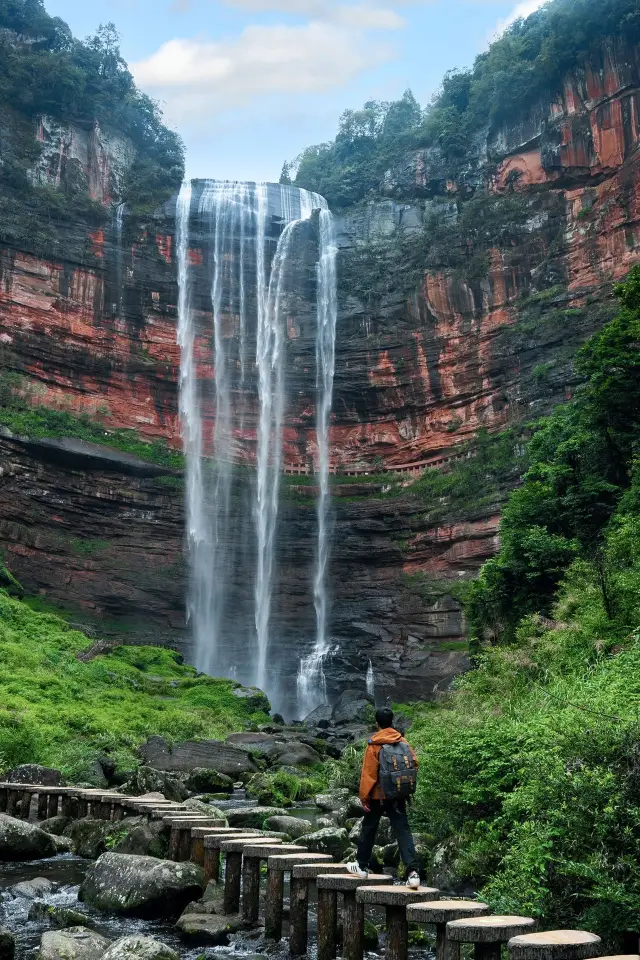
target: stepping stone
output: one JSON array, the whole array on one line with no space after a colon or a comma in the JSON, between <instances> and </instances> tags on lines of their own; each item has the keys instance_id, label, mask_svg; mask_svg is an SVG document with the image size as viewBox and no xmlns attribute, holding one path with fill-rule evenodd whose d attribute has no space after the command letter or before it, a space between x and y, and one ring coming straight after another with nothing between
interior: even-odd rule
<instances>
[{"instance_id":1,"label":"stepping stone","mask_svg":"<svg viewBox=\"0 0 640 960\"><path fill-rule=\"evenodd\" d=\"M345 863L308 862L303 864L295 865L291 873L290 888L290 921L289 944L290 951L293 956L301 956L307 952L308 938L308 910L310 886L314 883L319 875L343 875L345 871Z\"/></svg>"},{"instance_id":2,"label":"stepping stone","mask_svg":"<svg viewBox=\"0 0 640 960\"><path fill-rule=\"evenodd\" d=\"M596 935L585 931L567 930L558 930L517 935L509 940L508 947L510 960L585 960L598 956L601 939Z\"/></svg>"},{"instance_id":3,"label":"stepping stone","mask_svg":"<svg viewBox=\"0 0 640 960\"><path fill-rule=\"evenodd\" d=\"M342 864L343 873L319 874L316 879L318 891L317 919L318 941L318 960L335 960L337 949L337 893L343 894L343 951L345 960L362 960L364 940L364 906L356 901L356 891L363 885L373 886L375 885L386 886L392 883L392 877L384 875L371 875L366 879L362 879L346 871L346 865Z\"/></svg>"},{"instance_id":4,"label":"stepping stone","mask_svg":"<svg viewBox=\"0 0 640 960\"><path fill-rule=\"evenodd\" d=\"M302 845L290 845L281 853L268 857L267 890L265 904L265 936L277 941L281 940L282 934L283 907L284 897L284 875L291 872L296 865L309 863L332 862L332 858L328 854L311 853Z\"/></svg>"},{"instance_id":5,"label":"stepping stone","mask_svg":"<svg viewBox=\"0 0 640 960\"><path fill-rule=\"evenodd\" d=\"M205 837L210 836L218 836L228 838L242 835L236 829L227 827L218 827L196 826L190 830L191 838L191 847L189 860L201 866L204 865L205 852L204 841Z\"/></svg>"},{"instance_id":6,"label":"stepping stone","mask_svg":"<svg viewBox=\"0 0 640 960\"><path fill-rule=\"evenodd\" d=\"M282 842L276 838L248 837L244 836L229 839L220 838L219 850L226 855L225 878L223 908L224 914L234 914L239 912L241 895L242 868L243 853L246 847L255 846L259 842L261 846L272 845L278 850Z\"/></svg>"},{"instance_id":7,"label":"stepping stone","mask_svg":"<svg viewBox=\"0 0 640 960\"><path fill-rule=\"evenodd\" d=\"M413 890L403 885L392 885L388 884L379 886L360 886L356 892L356 901L361 904L370 904L385 907L387 935L385 957L389 960L407 960L408 948L408 932L407 907L414 903L438 899L440 891L435 888L421 886L417 890Z\"/></svg>"},{"instance_id":8,"label":"stepping stone","mask_svg":"<svg viewBox=\"0 0 640 960\"><path fill-rule=\"evenodd\" d=\"M452 941L474 944L474 950L475 960L500 960L501 954L501 945L516 937L533 931L536 922L531 918L507 915L489 916L455 920L447 923L447 938Z\"/></svg>"},{"instance_id":9,"label":"stepping stone","mask_svg":"<svg viewBox=\"0 0 640 960\"><path fill-rule=\"evenodd\" d=\"M436 960L460 960L460 948L459 943L450 941L446 935L446 924L451 921L470 917L486 915L490 913L488 905L479 901L451 900L438 900L438 901L414 904L407 907L407 921L422 924L434 924L436 929Z\"/></svg>"},{"instance_id":10,"label":"stepping stone","mask_svg":"<svg viewBox=\"0 0 640 960\"><path fill-rule=\"evenodd\" d=\"M204 837L204 869L206 881L213 880L218 882L220 878L220 843L225 839L232 839L227 835L212 835ZM252 834L249 832L242 834L244 839L254 839L256 842L262 839L262 834Z\"/></svg>"},{"instance_id":11,"label":"stepping stone","mask_svg":"<svg viewBox=\"0 0 640 960\"><path fill-rule=\"evenodd\" d=\"M191 853L191 829L196 826L205 827L218 827L224 824L218 817L209 819L202 817L197 819L187 818L172 818L164 818L163 822L167 823L171 828L169 847L169 859L179 862L184 862L189 860Z\"/></svg>"},{"instance_id":12,"label":"stepping stone","mask_svg":"<svg viewBox=\"0 0 640 960\"><path fill-rule=\"evenodd\" d=\"M243 919L251 923L257 923L259 916L259 905L261 870L261 862L268 859L272 855L277 854L283 847L282 840L275 840L271 842L264 842L257 840L251 844L244 847L242 855L242 907Z\"/></svg>"}]
</instances>

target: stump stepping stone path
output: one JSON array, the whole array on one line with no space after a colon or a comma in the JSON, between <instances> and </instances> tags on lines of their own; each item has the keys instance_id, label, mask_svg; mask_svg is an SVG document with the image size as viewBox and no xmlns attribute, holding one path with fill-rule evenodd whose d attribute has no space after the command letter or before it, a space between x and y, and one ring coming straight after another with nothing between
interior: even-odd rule
<instances>
[{"instance_id":1,"label":"stump stepping stone path","mask_svg":"<svg viewBox=\"0 0 640 960\"><path fill-rule=\"evenodd\" d=\"M386 914L386 929L387 935L385 957L389 960L406 960L408 952L408 925L406 908L411 904L423 901L437 900L441 894L437 888L423 887L413 890L405 886L388 884L379 886L360 886L356 892L356 900L359 905L369 904L384 907Z\"/></svg>"},{"instance_id":2,"label":"stump stepping stone path","mask_svg":"<svg viewBox=\"0 0 640 960\"><path fill-rule=\"evenodd\" d=\"M260 839L244 847L242 854L242 914L245 921L252 923L258 922L259 917L260 882L261 874L261 863L284 848L291 849L280 840L269 841Z\"/></svg>"},{"instance_id":3,"label":"stump stepping stone path","mask_svg":"<svg viewBox=\"0 0 640 960\"><path fill-rule=\"evenodd\" d=\"M463 900L438 900L431 902L413 904L407 907L407 921L427 925L434 925L436 930L436 960L460 960L460 943L449 940L446 933L446 926L449 921L490 914L490 909L488 905L479 901Z\"/></svg>"},{"instance_id":4,"label":"stump stepping stone path","mask_svg":"<svg viewBox=\"0 0 640 960\"><path fill-rule=\"evenodd\" d=\"M220 846L223 840L232 839L233 835L213 835L209 835L204 838L204 864L205 882L212 880L218 882L220 878L220 855L221 851ZM264 835L262 834L247 832L243 833L240 831L235 836L243 837L248 840L251 839L257 842L261 840Z\"/></svg>"},{"instance_id":5,"label":"stump stepping stone path","mask_svg":"<svg viewBox=\"0 0 640 960\"><path fill-rule=\"evenodd\" d=\"M461 943L470 943L474 945L474 952L475 960L501 960L501 945L516 937L532 932L536 922L531 918L507 915L499 915L455 920L447 923L447 939Z\"/></svg>"},{"instance_id":6,"label":"stump stepping stone path","mask_svg":"<svg viewBox=\"0 0 640 960\"><path fill-rule=\"evenodd\" d=\"M392 884L392 877L384 875L373 876L363 879L347 872L332 874L319 874L316 880L318 891L318 960L334 960L337 952L337 896L340 892L344 898L343 919L343 953L345 960L362 960L364 933L364 906L356 900L356 891L365 884L371 887L376 885L385 886Z\"/></svg>"},{"instance_id":7,"label":"stump stepping stone path","mask_svg":"<svg viewBox=\"0 0 640 960\"><path fill-rule=\"evenodd\" d=\"M170 827L169 856L172 861L185 862L190 859L192 842L191 835L191 829L195 827L224 827L224 822L218 818L209 818L201 815L197 817L164 817L163 822Z\"/></svg>"},{"instance_id":8,"label":"stump stepping stone path","mask_svg":"<svg viewBox=\"0 0 640 960\"><path fill-rule=\"evenodd\" d=\"M190 860L200 866L204 866L205 852L204 841L207 836L217 836L228 838L242 835L238 828L222 827L195 826L190 829L191 845Z\"/></svg>"},{"instance_id":9,"label":"stump stepping stone path","mask_svg":"<svg viewBox=\"0 0 640 960\"><path fill-rule=\"evenodd\" d=\"M286 873L290 873L296 865L312 862L320 862L320 858L324 858L324 862L331 862L332 858L325 854L310 853L304 846L286 845L286 851L269 856L267 863L267 888L265 902L265 936L278 942L282 937L282 930L284 899L284 877Z\"/></svg>"},{"instance_id":10,"label":"stump stepping stone path","mask_svg":"<svg viewBox=\"0 0 640 960\"><path fill-rule=\"evenodd\" d=\"M346 873L345 863L322 862L308 862L296 865L291 872L290 889L290 912L289 943L290 953L294 956L306 955L308 943L308 912L310 888L315 884L318 876L331 874L353 876Z\"/></svg>"},{"instance_id":11,"label":"stump stepping stone path","mask_svg":"<svg viewBox=\"0 0 640 960\"><path fill-rule=\"evenodd\" d=\"M242 886L242 869L243 853L246 847L256 846L259 842L261 848L269 845L278 849L282 846L282 841L276 838L248 837L244 836L228 839L220 838L220 852L226 856L223 909L225 914L234 914L239 912ZM298 850L305 850L301 846Z\"/></svg>"},{"instance_id":12,"label":"stump stepping stone path","mask_svg":"<svg viewBox=\"0 0 640 960\"><path fill-rule=\"evenodd\" d=\"M510 960L587 960L598 956L601 939L596 935L585 931L567 930L555 930L557 931L536 932L512 937L508 943L508 947Z\"/></svg>"}]
</instances>

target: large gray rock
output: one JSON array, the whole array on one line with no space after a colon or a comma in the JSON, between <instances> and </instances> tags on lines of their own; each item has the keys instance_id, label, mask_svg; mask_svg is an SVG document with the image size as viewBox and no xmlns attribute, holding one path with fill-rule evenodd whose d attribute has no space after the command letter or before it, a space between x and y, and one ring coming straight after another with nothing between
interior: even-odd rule
<instances>
[{"instance_id":1,"label":"large gray rock","mask_svg":"<svg viewBox=\"0 0 640 960\"><path fill-rule=\"evenodd\" d=\"M179 954L173 949L153 938L144 936L130 936L121 939L112 944L104 955L102 960L179 960Z\"/></svg>"},{"instance_id":2,"label":"large gray rock","mask_svg":"<svg viewBox=\"0 0 640 960\"><path fill-rule=\"evenodd\" d=\"M178 916L187 904L199 897L205 885L203 870L192 863L177 863L145 856L105 853L89 869L80 888L78 898L103 911L146 917L169 917Z\"/></svg>"},{"instance_id":3,"label":"large gray rock","mask_svg":"<svg viewBox=\"0 0 640 960\"><path fill-rule=\"evenodd\" d=\"M346 828L327 828L305 835L304 844L310 851L320 853L328 854L338 861L342 860L346 851L350 845L349 838Z\"/></svg>"},{"instance_id":4,"label":"large gray rock","mask_svg":"<svg viewBox=\"0 0 640 960\"><path fill-rule=\"evenodd\" d=\"M94 925L90 918L79 911L64 907L48 904L46 902L36 901L30 906L28 917L29 920L46 921L51 927L59 929L82 926L91 929Z\"/></svg>"},{"instance_id":5,"label":"large gray rock","mask_svg":"<svg viewBox=\"0 0 640 960\"><path fill-rule=\"evenodd\" d=\"M197 768L210 768L234 778L243 774L257 772L258 767L248 751L216 740L188 741L171 746L161 737L153 736L140 749L139 753L144 762L155 769L167 771L191 771Z\"/></svg>"},{"instance_id":6,"label":"large gray rock","mask_svg":"<svg viewBox=\"0 0 640 960\"><path fill-rule=\"evenodd\" d=\"M24 821L10 817L5 814L0 814L0 861L18 861L40 859L51 857L56 854L56 848L53 838L42 830Z\"/></svg>"},{"instance_id":7,"label":"large gray rock","mask_svg":"<svg viewBox=\"0 0 640 960\"><path fill-rule=\"evenodd\" d=\"M300 742L291 742L291 743L280 745L272 757L272 762L276 761L279 766L300 767L304 767L313 766L322 762L322 757L313 747L308 744Z\"/></svg>"},{"instance_id":8,"label":"large gray rock","mask_svg":"<svg viewBox=\"0 0 640 960\"><path fill-rule=\"evenodd\" d=\"M312 832L313 828L309 821L302 818L298 818L290 816L273 816L266 819L264 823L265 829L287 834L295 840L307 834Z\"/></svg>"},{"instance_id":9,"label":"large gray rock","mask_svg":"<svg viewBox=\"0 0 640 960\"><path fill-rule=\"evenodd\" d=\"M45 832L59 837L63 834L65 829L72 823L73 818L59 815L40 822L39 827Z\"/></svg>"},{"instance_id":10,"label":"large gray rock","mask_svg":"<svg viewBox=\"0 0 640 960\"><path fill-rule=\"evenodd\" d=\"M252 827L261 829L265 820L272 817L286 816L286 810L277 807L263 806L255 806L232 809L226 811L229 825L233 827Z\"/></svg>"},{"instance_id":11,"label":"large gray rock","mask_svg":"<svg viewBox=\"0 0 640 960\"><path fill-rule=\"evenodd\" d=\"M109 945L109 941L97 933L84 927L74 927L63 930L44 932L40 943L39 960L101 960Z\"/></svg>"},{"instance_id":12,"label":"large gray rock","mask_svg":"<svg viewBox=\"0 0 640 960\"><path fill-rule=\"evenodd\" d=\"M186 913L181 916L176 925L184 937L195 943L217 946L228 944L231 935L245 928L245 924L240 917L197 913Z\"/></svg>"},{"instance_id":13,"label":"large gray rock","mask_svg":"<svg viewBox=\"0 0 640 960\"><path fill-rule=\"evenodd\" d=\"M163 859L168 855L169 835L169 829L160 821L154 820L148 823L144 822L135 823L131 827L126 820L121 825L126 831L112 848L113 852L132 855L149 856Z\"/></svg>"},{"instance_id":14,"label":"large gray rock","mask_svg":"<svg viewBox=\"0 0 640 960\"><path fill-rule=\"evenodd\" d=\"M307 727L312 727L317 725L321 722L332 721L333 707L328 704L322 704L316 708L304 718L304 722Z\"/></svg>"},{"instance_id":15,"label":"large gray rock","mask_svg":"<svg viewBox=\"0 0 640 960\"><path fill-rule=\"evenodd\" d=\"M65 829L63 835L71 841L73 851L79 856L88 859L95 859L107 850L108 842L110 838L121 833L124 828L122 822L108 821L88 817L72 822ZM131 829L134 824L127 821L127 829ZM135 822L140 823L140 819Z\"/></svg>"},{"instance_id":16,"label":"large gray rock","mask_svg":"<svg viewBox=\"0 0 640 960\"><path fill-rule=\"evenodd\" d=\"M2 780L7 782L31 785L56 786L61 785L63 781L60 771L50 768L35 764L24 764L13 769L2 775Z\"/></svg>"},{"instance_id":17,"label":"large gray rock","mask_svg":"<svg viewBox=\"0 0 640 960\"><path fill-rule=\"evenodd\" d=\"M187 798L189 791L179 778L169 776L164 770L157 770L149 766L141 766L124 785L122 790L128 795L137 796L150 793L158 793L169 801L181 802Z\"/></svg>"},{"instance_id":18,"label":"large gray rock","mask_svg":"<svg viewBox=\"0 0 640 960\"><path fill-rule=\"evenodd\" d=\"M252 754L267 757L275 755L283 744L278 742L275 736L262 732L243 732L231 734L227 737L225 742L235 747L240 747L245 750L249 750Z\"/></svg>"},{"instance_id":19,"label":"large gray rock","mask_svg":"<svg viewBox=\"0 0 640 960\"><path fill-rule=\"evenodd\" d=\"M346 689L340 696L334 706L332 716L334 724L345 724L365 720L371 705L371 700L364 694L360 691L355 691Z\"/></svg>"},{"instance_id":20,"label":"large gray rock","mask_svg":"<svg viewBox=\"0 0 640 960\"><path fill-rule=\"evenodd\" d=\"M342 788L333 791L330 793L316 795L315 800L316 805L322 810L328 812L340 809L346 806L350 792L346 789Z\"/></svg>"},{"instance_id":21,"label":"large gray rock","mask_svg":"<svg viewBox=\"0 0 640 960\"><path fill-rule=\"evenodd\" d=\"M215 805L207 803L195 797L193 797L184 802L184 807L189 811L203 814L211 818L219 819L224 821L226 819L224 813L218 809Z\"/></svg>"},{"instance_id":22,"label":"large gray rock","mask_svg":"<svg viewBox=\"0 0 640 960\"><path fill-rule=\"evenodd\" d=\"M0 927L0 960L14 960L15 954L15 939L11 931L3 927Z\"/></svg>"},{"instance_id":23,"label":"large gray rock","mask_svg":"<svg viewBox=\"0 0 640 960\"><path fill-rule=\"evenodd\" d=\"M15 897L34 900L42 898L53 891L53 883L48 878L42 877L36 877L31 880L22 881L10 888L11 894Z\"/></svg>"},{"instance_id":24,"label":"large gray rock","mask_svg":"<svg viewBox=\"0 0 640 960\"><path fill-rule=\"evenodd\" d=\"M213 769L201 768L196 768L189 775L185 782L186 789L191 793L232 793L234 779Z\"/></svg>"}]
</instances>

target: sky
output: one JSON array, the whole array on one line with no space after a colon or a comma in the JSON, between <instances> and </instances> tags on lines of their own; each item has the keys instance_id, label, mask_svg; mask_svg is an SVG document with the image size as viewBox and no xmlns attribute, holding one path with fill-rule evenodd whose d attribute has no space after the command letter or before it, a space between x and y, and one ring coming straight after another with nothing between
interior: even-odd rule
<instances>
[{"instance_id":1,"label":"sky","mask_svg":"<svg viewBox=\"0 0 640 960\"><path fill-rule=\"evenodd\" d=\"M367 99L395 100L409 87L421 104L429 103L447 69L470 67L476 55L512 20L535 11L545 0L265 0L44 0L50 14L64 18L79 38L93 34L101 23L114 22L121 36L121 49L141 89L160 102L167 124L181 134L187 149L187 176L248 180L278 180L283 162L294 160L305 147L334 138L342 111L359 108Z\"/></svg>"}]
</instances>

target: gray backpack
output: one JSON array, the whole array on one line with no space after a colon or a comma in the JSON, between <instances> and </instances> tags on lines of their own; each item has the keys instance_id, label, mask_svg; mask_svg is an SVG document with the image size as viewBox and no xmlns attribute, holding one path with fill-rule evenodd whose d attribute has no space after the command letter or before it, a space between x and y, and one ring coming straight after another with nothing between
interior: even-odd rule
<instances>
[{"instance_id":1,"label":"gray backpack","mask_svg":"<svg viewBox=\"0 0 640 960\"><path fill-rule=\"evenodd\" d=\"M415 794L417 782L417 766L408 743L401 741L393 744L385 744L381 747L378 758L379 764L379 783L385 798L389 800L406 799Z\"/></svg>"}]
</instances>

